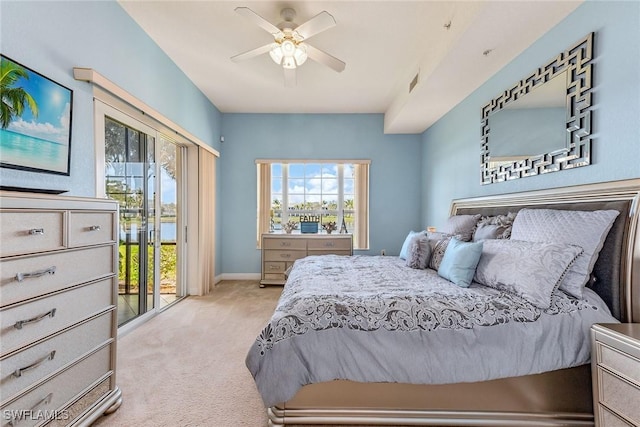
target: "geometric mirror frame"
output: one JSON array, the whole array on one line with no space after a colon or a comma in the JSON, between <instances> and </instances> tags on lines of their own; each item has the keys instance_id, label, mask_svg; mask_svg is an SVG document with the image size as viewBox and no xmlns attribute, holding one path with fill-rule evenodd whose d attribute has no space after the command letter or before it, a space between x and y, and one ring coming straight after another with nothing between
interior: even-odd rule
<instances>
[{"instance_id":1,"label":"geometric mirror frame","mask_svg":"<svg viewBox=\"0 0 640 427\"><path fill-rule=\"evenodd\" d=\"M481 128L482 135L481 152L481 184L489 184L589 165L591 161L591 149L593 46L594 33L590 33L584 38L524 79L492 100L482 109ZM491 129L497 113L541 87L566 72L566 89L564 102L565 114L561 127L563 146L538 154L529 154L519 157L505 157L505 161L497 162L491 152L491 144L495 139ZM519 130L516 124L513 138L525 139L529 131Z\"/></svg>"}]
</instances>

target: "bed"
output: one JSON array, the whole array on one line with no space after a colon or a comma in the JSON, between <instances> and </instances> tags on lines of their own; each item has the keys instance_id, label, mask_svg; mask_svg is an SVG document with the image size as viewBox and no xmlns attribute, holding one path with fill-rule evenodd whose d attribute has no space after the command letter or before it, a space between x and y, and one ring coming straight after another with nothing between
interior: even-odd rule
<instances>
[{"instance_id":1,"label":"bed","mask_svg":"<svg viewBox=\"0 0 640 427\"><path fill-rule=\"evenodd\" d=\"M322 424L377 425L572 426L593 425L593 417L588 329L592 323L640 321L640 248L638 212L640 179L453 201L450 214L491 216L529 209L567 211L617 211L597 258L582 298L574 298L554 290L548 306L537 307L510 293L473 284L466 289L448 285L434 270L411 270L395 257L309 257L295 263L273 318L257 338L247 357L247 365L255 378L272 426ZM403 285L392 292L386 284L386 275L401 276ZM572 319L564 326L555 326L559 317ZM503 355L488 352L493 347L501 347ZM347 275L347 285L338 285L339 277ZM429 292L419 286L423 281L429 281ZM480 301L466 299L476 293ZM523 333L527 339L516 341Z\"/></svg>"}]
</instances>

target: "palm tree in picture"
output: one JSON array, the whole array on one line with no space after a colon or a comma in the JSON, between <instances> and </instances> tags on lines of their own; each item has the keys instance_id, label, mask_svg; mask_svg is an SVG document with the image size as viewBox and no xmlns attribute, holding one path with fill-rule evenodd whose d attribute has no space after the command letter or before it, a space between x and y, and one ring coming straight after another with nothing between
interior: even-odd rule
<instances>
[{"instance_id":1,"label":"palm tree in picture","mask_svg":"<svg viewBox=\"0 0 640 427\"><path fill-rule=\"evenodd\" d=\"M29 73L21 66L3 58L0 62L0 91L1 95L0 110L0 124L2 129L6 129L14 117L20 117L24 110L25 106L28 106L34 116L38 116L38 106L34 98L21 87L12 87L20 78L29 79Z\"/></svg>"}]
</instances>

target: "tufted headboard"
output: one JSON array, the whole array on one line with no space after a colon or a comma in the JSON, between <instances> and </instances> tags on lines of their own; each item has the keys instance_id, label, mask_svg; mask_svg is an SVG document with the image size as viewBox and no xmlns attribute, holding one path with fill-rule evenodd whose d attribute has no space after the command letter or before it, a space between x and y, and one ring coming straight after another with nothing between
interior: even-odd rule
<instances>
[{"instance_id":1,"label":"tufted headboard","mask_svg":"<svg viewBox=\"0 0 640 427\"><path fill-rule=\"evenodd\" d=\"M450 214L479 214L486 216L516 212L525 207L570 210L605 210L614 209L620 212L608 234L592 273L592 279L588 286L598 293L607 304L615 317L624 322L640 322L640 226L639 221L640 179L566 187L561 188L465 199L453 200Z\"/></svg>"}]
</instances>

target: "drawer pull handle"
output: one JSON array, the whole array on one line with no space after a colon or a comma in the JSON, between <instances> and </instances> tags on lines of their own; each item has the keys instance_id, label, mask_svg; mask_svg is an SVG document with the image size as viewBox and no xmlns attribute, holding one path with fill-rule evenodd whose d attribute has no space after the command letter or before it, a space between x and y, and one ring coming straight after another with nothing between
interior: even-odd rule
<instances>
[{"instance_id":1,"label":"drawer pull handle","mask_svg":"<svg viewBox=\"0 0 640 427\"><path fill-rule=\"evenodd\" d=\"M29 235L44 235L45 232L43 228L33 228L35 229L30 229L28 232Z\"/></svg>"},{"instance_id":2,"label":"drawer pull handle","mask_svg":"<svg viewBox=\"0 0 640 427\"><path fill-rule=\"evenodd\" d=\"M325 247L334 247L334 242L325 242Z\"/></svg>"},{"instance_id":3,"label":"drawer pull handle","mask_svg":"<svg viewBox=\"0 0 640 427\"><path fill-rule=\"evenodd\" d=\"M41 400L35 404L32 408L27 411L27 413L36 412L37 408L43 405L49 405L52 400L53 393L49 393ZM18 414L14 415L13 419L8 422L7 425L14 427L18 424L19 421L25 417L24 411L18 411Z\"/></svg>"},{"instance_id":4,"label":"drawer pull handle","mask_svg":"<svg viewBox=\"0 0 640 427\"><path fill-rule=\"evenodd\" d=\"M87 228L89 229L87 230L92 231L100 231L101 229L100 225L93 225Z\"/></svg>"},{"instance_id":5,"label":"drawer pull handle","mask_svg":"<svg viewBox=\"0 0 640 427\"><path fill-rule=\"evenodd\" d=\"M270 265L269 268L271 270L278 270L279 268L279 267L272 265Z\"/></svg>"},{"instance_id":6,"label":"drawer pull handle","mask_svg":"<svg viewBox=\"0 0 640 427\"><path fill-rule=\"evenodd\" d=\"M14 377L21 377L23 372L31 370L36 368L41 365L45 362L54 359L56 351L54 350L49 353L49 354L28 366L21 368L17 369L13 374Z\"/></svg>"},{"instance_id":7,"label":"drawer pull handle","mask_svg":"<svg viewBox=\"0 0 640 427\"><path fill-rule=\"evenodd\" d=\"M51 267L37 271L25 273L17 273L15 277L15 279L19 282L21 282L28 278L34 278L43 276L48 274L51 275L55 274L56 269L56 265Z\"/></svg>"},{"instance_id":8,"label":"drawer pull handle","mask_svg":"<svg viewBox=\"0 0 640 427\"><path fill-rule=\"evenodd\" d=\"M23 325L31 323L35 323L40 321L46 318L46 317L50 317L52 318L54 317L56 312L56 308L54 308L49 311L41 315L34 317L30 319L17 321L14 326L17 329L22 329Z\"/></svg>"},{"instance_id":9,"label":"drawer pull handle","mask_svg":"<svg viewBox=\"0 0 640 427\"><path fill-rule=\"evenodd\" d=\"M280 245L284 247L288 247L291 246L291 242L286 242L282 241L284 242L280 242Z\"/></svg>"},{"instance_id":10,"label":"drawer pull handle","mask_svg":"<svg viewBox=\"0 0 640 427\"><path fill-rule=\"evenodd\" d=\"M279 255L283 258L290 258L291 255L289 254L281 254Z\"/></svg>"}]
</instances>

